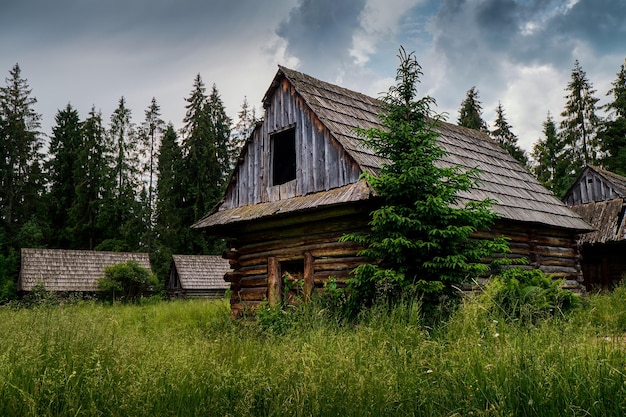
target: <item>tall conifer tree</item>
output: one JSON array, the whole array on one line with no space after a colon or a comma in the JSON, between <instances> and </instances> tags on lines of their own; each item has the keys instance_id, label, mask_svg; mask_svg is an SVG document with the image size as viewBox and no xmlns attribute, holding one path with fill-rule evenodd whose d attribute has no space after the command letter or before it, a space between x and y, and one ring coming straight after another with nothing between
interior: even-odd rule
<instances>
[{"instance_id":1,"label":"tall conifer tree","mask_svg":"<svg viewBox=\"0 0 626 417\"><path fill-rule=\"evenodd\" d=\"M165 123L161 118L160 107L157 103L154 96L148 108L145 112L145 118L139 130L139 135L143 167L143 179L146 183L147 195L146 211L148 232L146 238L146 244L148 252L151 252L153 236L154 220L154 213L156 202L155 184L156 180L157 165L156 156L165 127Z\"/></svg>"},{"instance_id":2,"label":"tall conifer tree","mask_svg":"<svg viewBox=\"0 0 626 417\"><path fill-rule=\"evenodd\" d=\"M402 298L421 297L427 312L432 314L432 308L440 302L442 295L453 297L459 293L455 288L464 280L485 272L489 268L480 261L496 252L504 253L507 249L505 241L469 240L470 236L477 230L488 228L495 219L489 201L469 202L459 208L457 195L459 191L467 191L476 185L478 172L457 166L442 167L438 162L447 154L438 142L437 122L441 119L430 110L435 101L430 97L417 98L417 85L422 72L414 56L400 49L400 63L396 77L396 83L383 98L384 112L379 115L383 128L374 128L360 131L366 145L391 162L382 166L378 176L365 173L365 178L376 190L383 202L381 207L371 212L371 231L347 235L341 239L353 241L367 249L359 253L374 262L357 267L351 284L348 305L354 311L380 301L392 303Z\"/></svg>"},{"instance_id":3,"label":"tall conifer tree","mask_svg":"<svg viewBox=\"0 0 626 417\"><path fill-rule=\"evenodd\" d=\"M597 134L599 119L596 113L596 103L600 100L594 97L595 91L577 59L571 74L571 79L566 88L566 105L561 115L563 119L560 125L560 134L570 160L571 171L569 175L572 181L584 165L597 164L600 149Z\"/></svg>"},{"instance_id":4,"label":"tall conifer tree","mask_svg":"<svg viewBox=\"0 0 626 417\"><path fill-rule=\"evenodd\" d=\"M599 133L602 149L605 155L603 162L604 166L608 169L622 175L626 175L626 59L624 64L622 64L615 80L612 84L612 88L607 92L607 96L612 96L612 101L603 107L609 112L608 117L601 126Z\"/></svg>"},{"instance_id":5,"label":"tall conifer tree","mask_svg":"<svg viewBox=\"0 0 626 417\"><path fill-rule=\"evenodd\" d=\"M106 243L99 249L114 250L138 250L144 242L142 240L146 234L146 226L143 222L145 216L143 212L145 208L141 202L140 195L142 190L141 169L138 152L138 140L135 126L132 122L132 112L126 105L125 99L121 96L118 106L111 116L108 134L113 152L111 178L111 187L107 196L107 201L105 206L107 223L111 226L108 231Z\"/></svg>"},{"instance_id":6,"label":"tall conifer tree","mask_svg":"<svg viewBox=\"0 0 626 417\"><path fill-rule=\"evenodd\" d=\"M245 96L239 112L237 121L231 133L229 150L231 161L231 170L236 166L236 161L242 148L254 129L256 122L256 112L254 106L250 107L246 97Z\"/></svg>"},{"instance_id":7,"label":"tall conifer tree","mask_svg":"<svg viewBox=\"0 0 626 417\"><path fill-rule=\"evenodd\" d=\"M82 129L78 111L68 103L64 109L58 111L55 118L56 124L52 129L52 135L50 139L49 154L49 159L46 165L48 178L49 190L47 195L49 218L51 233L50 243L52 247L69 249L72 243L72 230L74 226L69 217L69 209L75 205L76 194L79 183L84 174L78 165L80 161L79 156L82 144Z\"/></svg>"},{"instance_id":8,"label":"tall conifer tree","mask_svg":"<svg viewBox=\"0 0 626 417\"><path fill-rule=\"evenodd\" d=\"M479 99L479 93L475 86L472 86L467 92L466 97L461 104L459 111L458 125L464 127L485 132L488 133L488 128L486 123L482 118L482 105Z\"/></svg>"},{"instance_id":9,"label":"tall conifer tree","mask_svg":"<svg viewBox=\"0 0 626 417\"><path fill-rule=\"evenodd\" d=\"M180 179L184 192L182 217L183 227L181 234L185 243L182 249L185 253L208 253L213 250L212 243L199 231L193 231L188 228L210 210L217 201L219 194L217 190L221 187L223 180L220 162L221 154L216 141L215 111L209 106L209 98L206 94L206 88L199 73L194 80L192 92L187 99L186 112L182 131L183 169L184 177Z\"/></svg>"},{"instance_id":10,"label":"tall conifer tree","mask_svg":"<svg viewBox=\"0 0 626 417\"><path fill-rule=\"evenodd\" d=\"M72 240L71 249L93 249L104 240L105 230L110 226L102 219L105 194L108 188L109 166L112 153L107 140L101 113L93 107L82 125L81 141L76 152L76 159L74 177L77 181L75 191L75 198L72 205L68 209L69 222L71 226Z\"/></svg>"},{"instance_id":11,"label":"tall conifer tree","mask_svg":"<svg viewBox=\"0 0 626 417\"><path fill-rule=\"evenodd\" d=\"M564 157L564 147L552 115L548 112L546 119L543 124L543 137L535 143L532 153L532 157L535 162L533 169L535 176L542 184L555 193L555 195L560 196L564 193L569 185L570 178L568 157Z\"/></svg>"},{"instance_id":12,"label":"tall conifer tree","mask_svg":"<svg viewBox=\"0 0 626 417\"><path fill-rule=\"evenodd\" d=\"M45 216L41 202L44 184L41 162L43 158L41 150L43 141L39 131L41 116L33 109L38 99L34 97L26 79L22 78L20 65L16 63L9 73L9 77L5 79L6 85L0 88L0 301L13 296L19 265L19 250L22 245L37 246L43 244L42 219Z\"/></svg>"},{"instance_id":13,"label":"tall conifer tree","mask_svg":"<svg viewBox=\"0 0 626 417\"><path fill-rule=\"evenodd\" d=\"M41 164L43 157L41 150L43 143L39 130L41 117L34 109L37 99L31 95L32 91L26 79L22 78L20 65L16 64L9 72L10 77L6 78L6 86L0 88L0 207L3 230L10 236L15 235L24 223L36 215L40 208L39 200L43 189L43 184Z\"/></svg>"},{"instance_id":14,"label":"tall conifer tree","mask_svg":"<svg viewBox=\"0 0 626 417\"><path fill-rule=\"evenodd\" d=\"M519 147L517 136L512 132L512 128L506 119L502 105L499 101L496 111L497 116L494 124L494 128L490 133L493 138L498 142L500 146L504 149L514 158L519 162L526 167L528 166L528 158L524 150Z\"/></svg>"}]
</instances>

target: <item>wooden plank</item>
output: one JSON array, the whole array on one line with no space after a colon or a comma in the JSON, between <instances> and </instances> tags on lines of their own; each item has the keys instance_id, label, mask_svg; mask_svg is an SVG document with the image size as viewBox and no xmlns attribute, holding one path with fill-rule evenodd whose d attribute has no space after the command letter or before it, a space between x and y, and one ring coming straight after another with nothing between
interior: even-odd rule
<instances>
[{"instance_id":1,"label":"wooden plank","mask_svg":"<svg viewBox=\"0 0 626 417\"><path fill-rule=\"evenodd\" d=\"M312 255L307 251L304 255L304 269L303 278L304 282L303 293L305 301L309 301L311 297L314 286L314 260Z\"/></svg>"},{"instance_id":2,"label":"wooden plank","mask_svg":"<svg viewBox=\"0 0 626 417\"><path fill-rule=\"evenodd\" d=\"M282 301L282 284L281 269L280 264L277 259L273 257L269 257L268 260L267 271L268 269L268 286L267 288L268 294L267 298L270 306L276 306L281 305Z\"/></svg>"}]
</instances>

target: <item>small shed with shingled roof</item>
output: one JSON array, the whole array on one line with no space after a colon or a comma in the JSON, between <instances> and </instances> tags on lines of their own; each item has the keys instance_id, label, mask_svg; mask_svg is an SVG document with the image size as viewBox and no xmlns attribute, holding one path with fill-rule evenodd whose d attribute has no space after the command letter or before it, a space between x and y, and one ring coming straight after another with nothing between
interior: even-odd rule
<instances>
[{"instance_id":1,"label":"small shed with shingled roof","mask_svg":"<svg viewBox=\"0 0 626 417\"><path fill-rule=\"evenodd\" d=\"M225 276L231 284L231 308L235 314L257 306L265 300L275 303L292 296L284 282L285 276L303 283L301 296L308 297L321 288L331 278L341 283L362 260L358 255L360 248L349 242L339 242L343 234L366 229L371 210L381 204L375 191L360 175L365 172L376 174L387 161L365 146L355 129L381 127L378 115L384 110L379 100L280 66L263 99L264 119L258 123L242 151L221 203L193 226L228 239L230 249L224 254L234 269ZM577 239L579 234L591 230L590 226L558 199L486 134L443 122L438 128L440 133L439 144L449 153L440 163L480 169L480 187L459 194L459 204L488 198L495 201L492 209L501 217L491 231L479 231L475 237L506 236L510 241L511 257L528 259L527 268L537 268L565 280L565 286L577 290L582 289Z\"/></svg>"},{"instance_id":2,"label":"small shed with shingled roof","mask_svg":"<svg viewBox=\"0 0 626 417\"><path fill-rule=\"evenodd\" d=\"M226 273L231 269L228 261L220 256L210 255L173 255L169 275L167 289L169 298L179 297L184 298L206 298L210 299L223 298L230 284L226 282L224 278Z\"/></svg>"},{"instance_id":3,"label":"small shed with shingled roof","mask_svg":"<svg viewBox=\"0 0 626 417\"><path fill-rule=\"evenodd\" d=\"M574 211L590 224L595 230L580 237L582 257L581 265L586 286L588 290L595 289L610 289L626 277L626 225L624 221L626 206L626 178L612 172L596 166L586 166L566 193L563 200Z\"/></svg>"},{"instance_id":4,"label":"small shed with shingled roof","mask_svg":"<svg viewBox=\"0 0 626 417\"><path fill-rule=\"evenodd\" d=\"M111 266L129 261L134 261L151 271L150 261L147 253L134 253L80 250L42 249L21 248L21 265L17 287L18 291L32 291L37 285L43 285L46 291L61 292L95 292L98 288L98 280L104 276L105 268Z\"/></svg>"}]
</instances>

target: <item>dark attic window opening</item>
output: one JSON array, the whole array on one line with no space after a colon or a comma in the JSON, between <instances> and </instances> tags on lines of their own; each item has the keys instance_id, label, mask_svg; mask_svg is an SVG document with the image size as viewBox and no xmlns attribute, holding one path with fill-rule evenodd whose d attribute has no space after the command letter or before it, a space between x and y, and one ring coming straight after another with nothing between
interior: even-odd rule
<instances>
[{"instance_id":1,"label":"dark attic window opening","mask_svg":"<svg viewBox=\"0 0 626 417\"><path fill-rule=\"evenodd\" d=\"M272 157L272 175L273 185L280 185L296 179L296 158L295 135L295 127L294 127L271 135Z\"/></svg>"}]
</instances>

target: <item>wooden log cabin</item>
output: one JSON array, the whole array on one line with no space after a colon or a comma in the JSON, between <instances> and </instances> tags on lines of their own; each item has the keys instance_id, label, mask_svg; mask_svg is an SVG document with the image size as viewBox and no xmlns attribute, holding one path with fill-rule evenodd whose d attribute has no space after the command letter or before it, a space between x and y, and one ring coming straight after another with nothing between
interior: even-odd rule
<instances>
[{"instance_id":1,"label":"wooden log cabin","mask_svg":"<svg viewBox=\"0 0 626 417\"><path fill-rule=\"evenodd\" d=\"M263 99L265 113L245 145L221 203L192 227L208 230L210 234L229 238L229 249L225 254L234 270L225 277L231 284L231 307L234 315L253 309L265 300L275 304L292 295L285 291L284 276L303 282L302 297L309 297L333 276L341 283L363 259L357 256L359 249L352 243L338 241L343 234L367 228L370 213L380 202L371 186L359 176L364 172L376 173L386 161L364 146L354 128L380 127L378 115L382 110L378 100L280 66ZM441 163L481 169L480 187L459 195L459 203L488 198L495 200L494 210L501 218L491 231L481 231L476 237L503 235L510 239L511 257L528 259L528 268L538 268L565 280L567 288L582 289L577 242L578 234L590 230L588 225L556 198L489 137L479 132L444 123L440 127L440 143L449 154Z\"/></svg>"},{"instance_id":2,"label":"wooden log cabin","mask_svg":"<svg viewBox=\"0 0 626 417\"><path fill-rule=\"evenodd\" d=\"M580 241L582 257L581 266L587 290L610 289L626 277L626 228L624 218L626 207L626 178L596 166L586 166L564 196L563 201L592 226L595 230L590 233L581 235Z\"/></svg>"}]
</instances>

